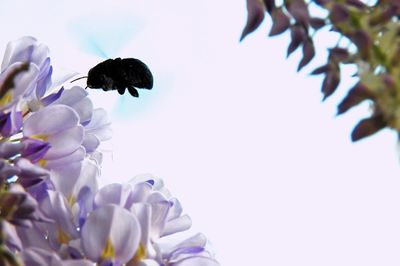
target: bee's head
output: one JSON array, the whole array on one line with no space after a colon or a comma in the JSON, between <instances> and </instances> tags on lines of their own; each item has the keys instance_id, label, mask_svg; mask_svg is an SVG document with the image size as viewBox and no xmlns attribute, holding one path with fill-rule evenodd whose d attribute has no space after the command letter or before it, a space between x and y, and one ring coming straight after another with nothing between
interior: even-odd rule
<instances>
[{"instance_id":1,"label":"bee's head","mask_svg":"<svg viewBox=\"0 0 400 266\"><path fill-rule=\"evenodd\" d=\"M97 71L95 70L97 69L93 68L89 71L87 81L87 86L90 88L102 88L104 85L104 75L103 75Z\"/></svg>"}]
</instances>

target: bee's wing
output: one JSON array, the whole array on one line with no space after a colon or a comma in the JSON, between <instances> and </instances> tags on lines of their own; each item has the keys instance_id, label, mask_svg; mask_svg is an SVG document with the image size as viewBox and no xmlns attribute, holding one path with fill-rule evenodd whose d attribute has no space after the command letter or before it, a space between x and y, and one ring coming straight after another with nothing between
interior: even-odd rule
<instances>
[{"instance_id":1,"label":"bee's wing","mask_svg":"<svg viewBox=\"0 0 400 266\"><path fill-rule=\"evenodd\" d=\"M150 89L152 89L153 85L153 76L150 70L147 66L146 64L139 60L134 58L125 58L127 59L123 59L123 65L126 71L126 80L130 82L132 86L139 88Z\"/></svg>"}]
</instances>

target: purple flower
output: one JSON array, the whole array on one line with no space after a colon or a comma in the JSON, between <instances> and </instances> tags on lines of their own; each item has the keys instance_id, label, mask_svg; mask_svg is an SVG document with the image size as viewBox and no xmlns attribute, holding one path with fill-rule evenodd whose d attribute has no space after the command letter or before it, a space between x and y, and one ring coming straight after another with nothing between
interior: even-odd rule
<instances>
[{"instance_id":1,"label":"purple flower","mask_svg":"<svg viewBox=\"0 0 400 266\"><path fill-rule=\"evenodd\" d=\"M85 171L75 183L68 196L56 191L47 191L48 195L40 204L40 208L46 217L54 219L52 223L40 228L36 222L33 230L18 229L19 235L23 241L25 248L34 247L44 241L48 244L40 244L42 248L46 246L58 254L62 259L81 258L87 258L100 265L195 265L214 266L218 264L206 247L207 240L201 233L183 241L173 242L163 237L190 229L191 221L187 215L182 215L182 208L178 200L169 196L169 192L163 187L161 180L150 177L145 181L138 180L125 185L117 184L110 184L97 191L97 187L90 186L95 176L88 164ZM42 241L34 240L43 234Z\"/></svg>"},{"instance_id":2,"label":"purple flower","mask_svg":"<svg viewBox=\"0 0 400 266\"><path fill-rule=\"evenodd\" d=\"M38 43L36 39L32 37L23 37L9 43L6 48L5 54L2 61L1 70L3 71L13 65L12 64L29 62L31 66L34 65L39 69L38 74L34 80L36 86L32 89L36 89L36 94L38 98L42 97L46 91L49 86L51 81L52 67L50 63L49 52L48 47L43 44Z\"/></svg>"},{"instance_id":3,"label":"purple flower","mask_svg":"<svg viewBox=\"0 0 400 266\"><path fill-rule=\"evenodd\" d=\"M13 88L8 90L1 98L0 109L4 110L18 103L22 99L29 101L37 98L41 98L49 87L51 82L52 67L50 63L49 50L44 44L39 44L35 38L31 37L23 37L9 43L6 48L1 67L0 84L13 74L25 64L27 64L27 70L20 73L13 77Z\"/></svg>"},{"instance_id":4,"label":"purple flower","mask_svg":"<svg viewBox=\"0 0 400 266\"><path fill-rule=\"evenodd\" d=\"M28 159L32 162L35 163L42 159L43 157L51 147L50 143L47 142L39 139L31 138L26 138L22 140L22 142L25 147L21 154L23 157Z\"/></svg>"},{"instance_id":5,"label":"purple flower","mask_svg":"<svg viewBox=\"0 0 400 266\"><path fill-rule=\"evenodd\" d=\"M25 265L34 266L45 266L43 265L50 266L93 266L93 263L87 260L62 260L57 254L47 250L39 248L34 247L32 248L28 248L22 251L19 256L20 256Z\"/></svg>"},{"instance_id":6,"label":"purple flower","mask_svg":"<svg viewBox=\"0 0 400 266\"><path fill-rule=\"evenodd\" d=\"M42 160L57 159L66 156L72 153L80 147L83 139L83 128L79 124L79 117L73 109L64 105L55 105L46 107L32 114L24 123L23 133L24 137L42 140L49 143L51 147L44 156ZM44 165L47 162L43 162Z\"/></svg>"},{"instance_id":7,"label":"purple flower","mask_svg":"<svg viewBox=\"0 0 400 266\"><path fill-rule=\"evenodd\" d=\"M110 126L111 123L109 122L106 111L102 108L98 108L93 110L93 114L91 119L85 126L85 135L83 145L88 153L93 153L99 146L101 141L105 141L111 139L112 133Z\"/></svg>"},{"instance_id":8,"label":"purple flower","mask_svg":"<svg viewBox=\"0 0 400 266\"><path fill-rule=\"evenodd\" d=\"M91 213L82 228L82 241L83 249L87 257L96 262L101 263L104 261L110 261L122 264L127 262L134 256L139 244L139 237L141 230L138 219L131 213L127 210L119 206L110 204L97 209Z\"/></svg>"},{"instance_id":9,"label":"purple flower","mask_svg":"<svg viewBox=\"0 0 400 266\"><path fill-rule=\"evenodd\" d=\"M46 170L39 166L33 164L28 160L24 158L18 158L15 162L15 168L16 166L19 172L16 174L18 177L17 182L26 188L29 188L36 185L49 178L49 171Z\"/></svg>"},{"instance_id":10,"label":"purple flower","mask_svg":"<svg viewBox=\"0 0 400 266\"><path fill-rule=\"evenodd\" d=\"M108 120L107 114L104 109L99 108L94 110L92 101L88 98L88 94L86 90L78 86L75 86L68 90L64 90L61 94L59 98L51 103L52 105L61 104L66 105L74 109L77 113L80 119L80 123L84 128L85 133L82 145L85 147L87 153L91 153L95 151L100 144L101 141L107 140L111 138L110 122Z\"/></svg>"},{"instance_id":11,"label":"purple flower","mask_svg":"<svg viewBox=\"0 0 400 266\"><path fill-rule=\"evenodd\" d=\"M35 199L26 192L23 187L18 184L12 184L8 190L0 192L0 218L4 219L11 223L15 225L30 227L32 221L41 221L45 220L42 215L38 212L38 205Z\"/></svg>"},{"instance_id":12,"label":"purple flower","mask_svg":"<svg viewBox=\"0 0 400 266\"><path fill-rule=\"evenodd\" d=\"M12 135L17 134L20 130L22 126L22 112L16 110L16 106L14 106L9 112L1 114L0 117L0 129L1 135L5 137L9 137Z\"/></svg>"},{"instance_id":13,"label":"purple flower","mask_svg":"<svg viewBox=\"0 0 400 266\"><path fill-rule=\"evenodd\" d=\"M139 265L139 263L149 263L145 265L175 265L172 263L195 263L199 262L204 263L199 265L219 265L205 249L206 241L203 235L199 234L194 237L182 242L174 244L169 241L167 245L163 245L163 237L189 229L191 225L191 221L188 215L182 215L182 207L177 199L169 197L169 192L164 188L161 180L150 177L141 177L140 180L134 180L129 185L111 184L100 189L95 198L95 207L100 209L111 204L120 206L128 210L136 217L140 224L141 231L139 245L134 257L132 257L128 265Z\"/></svg>"},{"instance_id":14,"label":"purple flower","mask_svg":"<svg viewBox=\"0 0 400 266\"><path fill-rule=\"evenodd\" d=\"M88 97L88 92L84 89L78 86L75 86L67 90L63 90L58 99L57 99L51 103L53 105L62 104L70 107L75 110L79 117L79 122L83 125L87 124L90 120L92 116L93 110L93 105L92 101Z\"/></svg>"},{"instance_id":15,"label":"purple flower","mask_svg":"<svg viewBox=\"0 0 400 266\"><path fill-rule=\"evenodd\" d=\"M101 154L97 149L102 141L108 140L111 136L110 122L104 109L94 109L86 90L78 86L50 91L52 70L48 48L31 37L24 37L8 44L1 67L0 80L0 219L0 252L5 251L11 256L14 252L26 265L79 266L93 265L108 266L157 266L170 265L180 266L191 265L214 266L218 264L206 247L207 241L201 233L182 241L173 241L167 237L190 229L191 221L190 216L182 214L182 207L177 199L172 197L160 179L144 176L135 179L127 184L111 184L98 190L97 180L100 175Z\"/></svg>"},{"instance_id":16,"label":"purple flower","mask_svg":"<svg viewBox=\"0 0 400 266\"><path fill-rule=\"evenodd\" d=\"M0 159L0 184L4 184L8 179L20 173L20 169L11 164L6 160L2 159Z\"/></svg>"},{"instance_id":17,"label":"purple flower","mask_svg":"<svg viewBox=\"0 0 400 266\"><path fill-rule=\"evenodd\" d=\"M20 251L22 248L22 243L20 239L17 234L15 227L11 224L5 221L3 221L1 225L3 232L2 232L4 236L5 240L5 243L8 248L13 251Z\"/></svg>"},{"instance_id":18,"label":"purple flower","mask_svg":"<svg viewBox=\"0 0 400 266\"><path fill-rule=\"evenodd\" d=\"M28 70L21 71L26 63L18 62L8 67L0 73L0 86L1 90L0 107L0 111L4 111L17 104L22 98L32 94L36 86L36 80L39 74L39 70L37 66L30 64ZM10 82L13 84L8 84Z\"/></svg>"}]
</instances>

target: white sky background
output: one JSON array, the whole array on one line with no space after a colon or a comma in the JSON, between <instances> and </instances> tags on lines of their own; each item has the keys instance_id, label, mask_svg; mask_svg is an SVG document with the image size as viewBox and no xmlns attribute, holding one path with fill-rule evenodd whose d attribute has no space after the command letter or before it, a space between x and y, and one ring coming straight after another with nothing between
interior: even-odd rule
<instances>
[{"instance_id":1,"label":"white sky background","mask_svg":"<svg viewBox=\"0 0 400 266\"><path fill-rule=\"evenodd\" d=\"M89 52L85 31L93 33L103 51L111 57L136 57L147 63L153 72L156 84L152 91L139 91L140 99L123 98L123 114L110 108L115 101L121 101L115 92L92 92L95 104L107 107L112 114L114 138L106 147L114 150L106 153L102 183L123 182L137 174L150 173L162 178L172 193L181 200L185 211L193 218L194 232L201 231L209 238L222 265L269 265L278 266L301 265L314 266L327 265L398 265L400 245L400 186L399 163L394 132L384 131L355 145L350 142L350 132L357 121L367 114L367 104L341 117L335 117L335 106L344 94L344 86L338 94L322 104L320 91L321 79L307 76L311 67L300 73L295 73L299 54L288 60L284 60L289 37L265 38L270 25L269 20L255 33L239 43L240 32L245 22L245 0L221 0L185 1L181 0L113 1L9 1L0 2L1 36L0 43L3 50L8 41L24 35L31 35L50 46L55 73L70 70L85 73L104 58ZM335 41L326 34L323 38L328 44ZM107 36L113 36L116 42L107 42ZM325 62L323 58L312 65L317 66ZM351 86L351 81L346 80L347 87Z\"/></svg>"}]
</instances>

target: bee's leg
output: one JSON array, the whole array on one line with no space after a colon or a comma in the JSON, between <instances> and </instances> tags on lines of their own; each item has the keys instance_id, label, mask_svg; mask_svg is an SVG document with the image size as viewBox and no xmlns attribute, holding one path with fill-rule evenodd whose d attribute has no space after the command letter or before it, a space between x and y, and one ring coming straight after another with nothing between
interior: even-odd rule
<instances>
[{"instance_id":1,"label":"bee's leg","mask_svg":"<svg viewBox=\"0 0 400 266\"><path fill-rule=\"evenodd\" d=\"M137 90L133 87L128 87L128 90L131 95L135 97L138 97L139 95Z\"/></svg>"},{"instance_id":2,"label":"bee's leg","mask_svg":"<svg viewBox=\"0 0 400 266\"><path fill-rule=\"evenodd\" d=\"M119 94L122 95L124 94L125 90L125 88L119 88L117 89Z\"/></svg>"}]
</instances>

